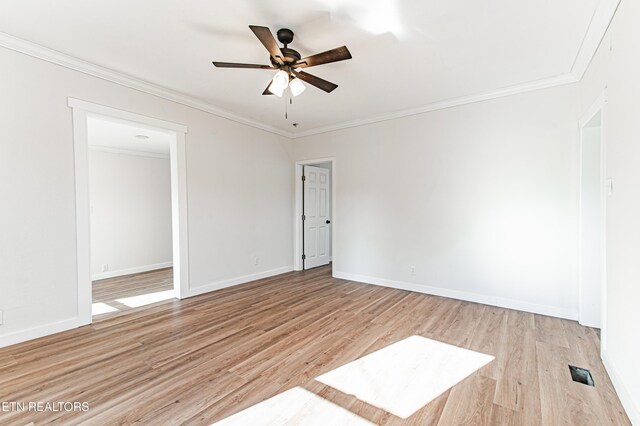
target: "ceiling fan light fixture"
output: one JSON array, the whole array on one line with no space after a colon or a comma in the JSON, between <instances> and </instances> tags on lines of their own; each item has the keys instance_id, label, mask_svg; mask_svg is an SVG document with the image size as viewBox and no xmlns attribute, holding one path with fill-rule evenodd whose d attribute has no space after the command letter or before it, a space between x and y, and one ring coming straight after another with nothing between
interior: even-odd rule
<instances>
[{"instance_id":1,"label":"ceiling fan light fixture","mask_svg":"<svg viewBox=\"0 0 640 426\"><path fill-rule=\"evenodd\" d=\"M306 88L302 81L296 78L295 78L290 81L289 86L290 89L293 96L297 96L304 92Z\"/></svg>"},{"instance_id":2,"label":"ceiling fan light fixture","mask_svg":"<svg viewBox=\"0 0 640 426\"><path fill-rule=\"evenodd\" d=\"M282 97L284 92L284 89L278 89L273 87L273 85L269 88L269 92L270 92L278 97Z\"/></svg>"},{"instance_id":3,"label":"ceiling fan light fixture","mask_svg":"<svg viewBox=\"0 0 640 426\"><path fill-rule=\"evenodd\" d=\"M289 85L290 81L296 77L313 86L329 94L339 86L301 70L310 67L352 59L351 54L346 46L342 46L313 55L302 58L299 52L287 46L293 42L294 33L289 29L283 28L277 31L278 40L274 36L270 29L264 26L248 25L251 30L269 53L270 65L223 62L213 61L213 65L218 68L235 68L277 70L276 74L261 95L275 95L279 97L283 96L288 87L293 96L301 94L306 87L300 82L295 82ZM283 44L282 48L278 45L278 41Z\"/></svg>"},{"instance_id":4,"label":"ceiling fan light fixture","mask_svg":"<svg viewBox=\"0 0 640 426\"><path fill-rule=\"evenodd\" d=\"M289 81L289 74L283 70L279 70L274 76L271 83L269 91L280 98L283 94L284 90L287 88Z\"/></svg>"}]
</instances>

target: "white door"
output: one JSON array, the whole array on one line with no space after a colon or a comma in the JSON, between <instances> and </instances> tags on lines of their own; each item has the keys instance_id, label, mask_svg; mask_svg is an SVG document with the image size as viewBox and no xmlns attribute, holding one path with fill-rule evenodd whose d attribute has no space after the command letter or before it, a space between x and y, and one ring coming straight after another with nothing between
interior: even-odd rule
<instances>
[{"instance_id":1,"label":"white door","mask_svg":"<svg viewBox=\"0 0 640 426\"><path fill-rule=\"evenodd\" d=\"M304 240L303 264L305 269L326 265L330 262L330 240L331 236L330 227L331 210L330 205L330 170L312 166L304 166L303 170L304 180L303 218Z\"/></svg>"}]
</instances>

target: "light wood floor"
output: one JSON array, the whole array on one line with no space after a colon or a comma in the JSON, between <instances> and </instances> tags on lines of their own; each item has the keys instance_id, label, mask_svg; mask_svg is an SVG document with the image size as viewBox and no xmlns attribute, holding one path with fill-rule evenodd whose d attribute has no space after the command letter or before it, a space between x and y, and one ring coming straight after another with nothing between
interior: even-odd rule
<instances>
[{"instance_id":1,"label":"light wood floor","mask_svg":"<svg viewBox=\"0 0 640 426\"><path fill-rule=\"evenodd\" d=\"M95 324L0 350L0 401L88 401L89 412L0 413L0 424L50 423L75 424L209 424L298 385L377 424L453 425L474 424L527 424L624 425L629 424L598 356L599 339L595 331L571 321L352 282L332 278L327 267L300 273L291 273L181 301L169 301L96 320ZM419 335L496 356L495 360L428 404L406 421L315 381L314 377L412 335ZM594 376L595 388L572 382L567 363L589 368Z\"/></svg>"},{"instance_id":2,"label":"light wood floor","mask_svg":"<svg viewBox=\"0 0 640 426\"><path fill-rule=\"evenodd\" d=\"M133 309L125 304L119 302L116 300L130 297L171 290L173 289L173 268L166 268L148 272L94 281L92 284L92 295L93 303L104 303L119 310L117 312L107 313L96 316L95 320L102 319L108 316L112 316Z\"/></svg>"}]
</instances>

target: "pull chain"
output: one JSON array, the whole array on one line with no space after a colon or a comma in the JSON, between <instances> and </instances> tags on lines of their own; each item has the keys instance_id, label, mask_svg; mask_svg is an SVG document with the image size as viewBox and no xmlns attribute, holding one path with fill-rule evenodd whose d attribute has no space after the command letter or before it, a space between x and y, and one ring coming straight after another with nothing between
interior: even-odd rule
<instances>
[{"instance_id":1,"label":"pull chain","mask_svg":"<svg viewBox=\"0 0 640 426\"><path fill-rule=\"evenodd\" d=\"M285 89L284 100L285 98L285 119L289 120L288 119L288 105L292 105L292 102L293 98L291 94L289 89ZM288 99L288 103L287 101Z\"/></svg>"},{"instance_id":2,"label":"pull chain","mask_svg":"<svg viewBox=\"0 0 640 426\"><path fill-rule=\"evenodd\" d=\"M289 91L285 90L285 119L289 120L288 119L288 104L287 102L288 92Z\"/></svg>"}]
</instances>

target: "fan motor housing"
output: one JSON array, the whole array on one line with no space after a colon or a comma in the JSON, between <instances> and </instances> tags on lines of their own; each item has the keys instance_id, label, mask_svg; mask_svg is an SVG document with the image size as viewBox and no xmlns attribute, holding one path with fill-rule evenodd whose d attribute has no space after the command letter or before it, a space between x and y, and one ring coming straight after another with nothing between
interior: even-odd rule
<instances>
[{"instance_id":1,"label":"fan motor housing","mask_svg":"<svg viewBox=\"0 0 640 426\"><path fill-rule=\"evenodd\" d=\"M301 59L301 55L295 50L288 48L281 48L281 50L284 56L284 61L288 63L291 62L295 62Z\"/></svg>"},{"instance_id":2,"label":"fan motor housing","mask_svg":"<svg viewBox=\"0 0 640 426\"><path fill-rule=\"evenodd\" d=\"M302 58L301 57L300 53L295 50L288 48L282 48L280 49L284 57L283 60L286 64L290 65L300 60ZM272 65L278 65L273 58L270 58L271 60Z\"/></svg>"}]
</instances>

